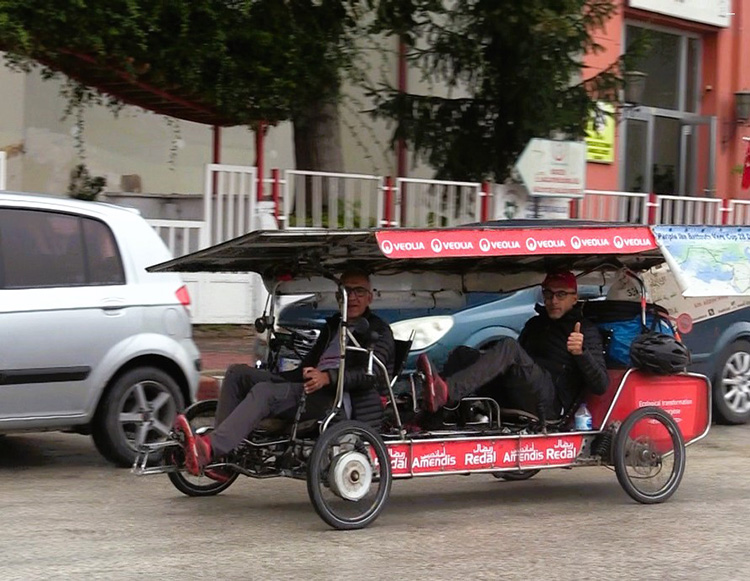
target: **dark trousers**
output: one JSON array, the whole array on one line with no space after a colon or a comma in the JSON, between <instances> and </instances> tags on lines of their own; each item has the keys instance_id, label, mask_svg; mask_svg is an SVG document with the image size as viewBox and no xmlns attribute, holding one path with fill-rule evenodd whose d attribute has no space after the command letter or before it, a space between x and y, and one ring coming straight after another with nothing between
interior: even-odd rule
<instances>
[{"instance_id":1,"label":"dark trousers","mask_svg":"<svg viewBox=\"0 0 750 581\"><path fill-rule=\"evenodd\" d=\"M289 381L266 370L257 369L246 365L233 365L228 368L221 388L216 418L216 427L211 436L211 440L214 456L219 457L234 449L257 427L264 418L293 413L296 409L303 392L303 384Z\"/></svg>"},{"instance_id":2,"label":"dark trousers","mask_svg":"<svg viewBox=\"0 0 750 581\"><path fill-rule=\"evenodd\" d=\"M506 337L484 353L467 347L459 347L451 352L444 366L443 374L449 389L449 397L453 402L472 395L481 395L497 399L501 407L519 409L543 416L548 419L555 418L559 415L556 409L554 384L548 371L537 365L515 339Z\"/></svg>"}]
</instances>

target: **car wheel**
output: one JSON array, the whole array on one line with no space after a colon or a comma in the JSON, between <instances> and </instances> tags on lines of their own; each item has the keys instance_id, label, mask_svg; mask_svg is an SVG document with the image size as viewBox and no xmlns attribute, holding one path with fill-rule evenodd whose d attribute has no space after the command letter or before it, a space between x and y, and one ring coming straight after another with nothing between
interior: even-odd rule
<instances>
[{"instance_id":1,"label":"car wheel","mask_svg":"<svg viewBox=\"0 0 750 581\"><path fill-rule=\"evenodd\" d=\"M716 376L713 383L713 403L717 421L728 424L743 424L750 421L750 342L743 340L739 340L732 343L724 352L720 358L716 370Z\"/></svg>"},{"instance_id":2,"label":"car wheel","mask_svg":"<svg viewBox=\"0 0 750 581\"><path fill-rule=\"evenodd\" d=\"M184 408L184 401L177 384L171 376L158 368L150 367L141 367L128 371L118 378L104 395L94 422L92 433L96 447L105 458L120 466L131 466L135 460L138 448L141 444L161 441L169 434L177 413ZM157 463L161 461L161 455L153 454L150 463Z\"/></svg>"}]
</instances>

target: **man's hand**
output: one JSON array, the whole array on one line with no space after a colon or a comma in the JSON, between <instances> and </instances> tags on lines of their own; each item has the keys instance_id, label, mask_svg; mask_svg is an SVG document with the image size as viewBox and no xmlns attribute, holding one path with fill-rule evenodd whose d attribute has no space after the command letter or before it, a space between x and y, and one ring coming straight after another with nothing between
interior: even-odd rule
<instances>
[{"instance_id":1,"label":"man's hand","mask_svg":"<svg viewBox=\"0 0 750 581\"><path fill-rule=\"evenodd\" d=\"M584 336L581 332L581 322L576 322L573 332L569 336L567 342L567 350L573 355L581 355L583 352L583 346Z\"/></svg>"},{"instance_id":2,"label":"man's hand","mask_svg":"<svg viewBox=\"0 0 750 581\"><path fill-rule=\"evenodd\" d=\"M304 387L305 393L310 394L324 387L330 383L330 375L325 371L321 371L313 367L307 367L303 369Z\"/></svg>"}]
</instances>

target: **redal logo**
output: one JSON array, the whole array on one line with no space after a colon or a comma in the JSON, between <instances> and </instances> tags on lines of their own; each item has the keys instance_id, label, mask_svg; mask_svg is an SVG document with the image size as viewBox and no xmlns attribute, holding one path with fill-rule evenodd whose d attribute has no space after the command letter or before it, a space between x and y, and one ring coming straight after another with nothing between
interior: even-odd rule
<instances>
[{"instance_id":1,"label":"redal logo","mask_svg":"<svg viewBox=\"0 0 750 581\"><path fill-rule=\"evenodd\" d=\"M405 451L389 449L390 458L391 462L391 467L393 471L399 471L408 469L407 460L407 455Z\"/></svg>"},{"instance_id":2,"label":"redal logo","mask_svg":"<svg viewBox=\"0 0 750 581\"><path fill-rule=\"evenodd\" d=\"M565 461L574 460L578 455L578 449L574 442L566 441L558 439L557 444L546 449L546 459L553 461Z\"/></svg>"},{"instance_id":3,"label":"redal logo","mask_svg":"<svg viewBox=\"0 0 750 581\"><path fill-rule=\"evenodd\" d=\"M424 242L392 242L389 240L383 240L381 244L382 252L386 255L390 255L394 250L402 252L403 251L408 251L425 250Z\"/></svg>"},{"instance_id":4,"label":"redal logo","mask_svg":"<svg viewBox=\"0 0 750 581\"><path fill-rule=\"evenodd\" d=\"M472 242L468 241L442 241L439 239L433 239L431 242L431 248L436 253L440 253L443 249L451 251L462 250L473 250L474 246Z\"/></svg>"},{"instance_id":5,"label":"redal logo","mask_svg":"<svg viewBox=\"0 0 750 581\"><path fill-rule=\"evenodd\" d=\"M472 451L465 454L465 463L467 466L486 465L493 465L496 461L496 452L492 446L484 446L478 442L476 448Z\"/></svg>"},{"instance_id":6,"label":"redal logo","mask_svg":"<svg viewBox=\"0 0 750 581\"><path fill-rule=\"evenodd\" d=\"M415 457L412 463L412 470L429 468L430 469L452 467L456 465L456 458L453 456L448 454L443 450L439 450L423 456Z\"/></svg>"},{"instance_id":7,"label":"redal logo","mask_svg":"<svg viewBox=\"0 0 750 581\"><path fill-rule=\"evenodd\" d=\"M520 249L520 243L517 241L508 241L504 240L496 241L489 241L488 239L484 238L479 240L479 247L482 252L488 252L491 250L511 250Z\"/></svg>"}]
</instances>

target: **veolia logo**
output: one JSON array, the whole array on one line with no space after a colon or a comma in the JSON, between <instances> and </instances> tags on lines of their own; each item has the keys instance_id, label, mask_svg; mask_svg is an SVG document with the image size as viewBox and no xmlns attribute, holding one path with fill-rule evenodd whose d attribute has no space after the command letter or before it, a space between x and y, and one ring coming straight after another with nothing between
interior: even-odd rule
<instances>
[{"instance_id":1,"label":"veolia logo","mask_svg":"<svg viewBox=\"0 0 750 581\"><path fill-rule=\"evenodd\" d=\"M613 241L614 245L617 249L619 249L623 248L624 244L622 237L619 236L615 236Z\"/></svg>"},{"instance_id":2,"label":"veolia logo","mask_svg":"<svg viewBox=\"0 0 750 581\"><path fill-rule=\"evenodd\" d=\"M537 241L533 238L527 238L526 241L526 246L528 250L532 252L536 251L537 247Z\"/></svg>"},{"instance_id":3,"label":"veolia logo","mask_svg":"<svg viewBox=\"0 0 750 581\"><path fill-rule=\"evenodd\" d=\"M479 243L479 247L482 252L487 252L491 249L490 243L488 240L483 238L484 239L480 239Z\"/></svg>"},{"instance_id":4,"label":"veolia logo","mask_svg":"<svg viewBox=\"0 0 750 581\"><path fill-rule=\"evenodd\" d=\"M434 253L440 253L442 250L442 244L440 240L438 239L433 239L431 242L431 247Z\"/></svg>"},{"instance_id":5,"label":"veolia logo","mask_svg":"<svg viewBox=\"0 0 750 581\"><path fill-rule=\"evenodd\" d=\"M382 252L386 255L390 255L393 251L393 245L391 241L389 240L383 240L382 244L381 245Z\"/></svg>"},{"instance_id":6,"label":"veolia logo","mask_svg":"<svg viewBox=\"0 0 750 581\"><path fill-rule=\"evenodd\" d=\"M571 239L571 245L573 249L577 250L581 248L581 239L577 236L573 236Z\"/></svg>"}]
</instances>

